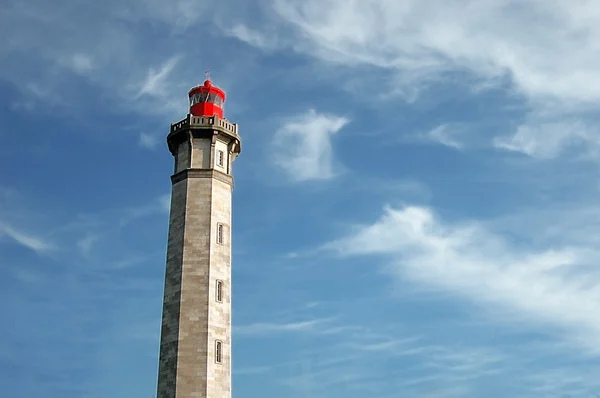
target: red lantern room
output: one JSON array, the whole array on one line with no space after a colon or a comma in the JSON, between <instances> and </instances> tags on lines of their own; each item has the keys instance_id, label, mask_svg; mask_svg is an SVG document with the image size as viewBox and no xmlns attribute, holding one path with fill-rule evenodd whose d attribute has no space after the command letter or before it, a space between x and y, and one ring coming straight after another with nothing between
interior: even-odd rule
<instances>
[{"instance_id":1,"label":"red lantern room","mask_svg":"<svg viewBox=\"0 0 600 398\"><path fill-rule=\"evenodd\" d=\"M223 105L225 101L225 92L216 86L213 86L210 80L206 80L203 85L194 87L189 91L190 109L190 113L194 116L212 116L216 115L220 118L223 118Z\"/></svg>"}]
</instances>

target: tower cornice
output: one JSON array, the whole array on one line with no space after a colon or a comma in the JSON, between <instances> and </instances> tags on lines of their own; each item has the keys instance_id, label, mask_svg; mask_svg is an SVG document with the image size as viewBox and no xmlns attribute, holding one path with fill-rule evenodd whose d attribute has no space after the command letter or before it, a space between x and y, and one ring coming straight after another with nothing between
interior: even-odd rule
<instances>
[{"instance_id":1,"label":"tower cornice","mask_svg":"<svg viewBox=\"0 0 600 398\"><path fill-rule=\"evenodd\" d=\"M217 180L228 184L233 187L233 178L232 176L215 169L185 169L171 176L172 185L187 178L213 178Z\"/></svg>"},{"instance_id":2,"label":"tower cornice","mask_svg":"<svg viewBox=\"0 0 600 398\"><path fill-rule=\"evenodd\" d=\"M238 133L238 128L237 124L231 123L226 119L219 118L217 115L211 116L195 116L188 114L186 118L178 122L171 124L170 132L167 137L167 141L170 152L175 155L178 145L183 142L193 138L209 138L218 135L222 135L226 141L231 143L231 151L237 156L241 151L241 139Z\"/></svg>"}]
</instances>

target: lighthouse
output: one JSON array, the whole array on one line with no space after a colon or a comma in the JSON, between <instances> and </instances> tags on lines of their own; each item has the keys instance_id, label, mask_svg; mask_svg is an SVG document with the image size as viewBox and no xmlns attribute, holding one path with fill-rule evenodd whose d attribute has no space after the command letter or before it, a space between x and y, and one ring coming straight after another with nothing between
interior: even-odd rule
<instances>
[{"instance_id":1,"label":"lighthouse","mask_svg":"<svg viewBox=\"0 0 600 398\"><path fill-rule=\"evenodd\" d=\"M233 162L242 150L237 125L228 121L224 116L223 108L226 96L224 91L207 79L203 84L193 87L189 92L189 113L184 119L172 124L167 139L168 148L174 159L166 264L160 345L157 398L231 398L231 232L232 218Z\"/></svg>"}]
</instances>

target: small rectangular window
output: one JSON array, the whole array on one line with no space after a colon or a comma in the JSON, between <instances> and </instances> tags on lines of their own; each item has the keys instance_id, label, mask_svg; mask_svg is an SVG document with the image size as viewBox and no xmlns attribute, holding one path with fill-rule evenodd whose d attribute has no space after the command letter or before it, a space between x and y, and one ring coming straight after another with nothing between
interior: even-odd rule
<instances>
[{"instance_id":1,"label":"small rectangular window","mask_svg":"<svg viewBox=\"0 0 600 398\"><path fill-rule=\"evenodd\" d=\"M218 280L216 283L216 301L218 302L222 302L223 290L223 281Z\"/></svg>"},{"instance_id":2,"label":"small rectangular window","mask_svg":"<svg viewBox=\"0 0 600 398\"><path fill-rule=\"evenodd\" d=\"M215 348L215 361L218 363L222 363L222 342L220 341L216 341Z\"/></svg>"},{"instance_id":3,"label":"small rectangular window","mask_svg":"<svg viewBox=\"0 0 600 398\"><path fill-rule=\"evenodd\" d=\"M219 244L223 244L223 224L218 224L217 227L217 243Z\"/></svg>"},{"instance_id":4,"label":"small rectangular window","mask_svg":"<svg viewBox=\"0 0 600 398\"><path fill-rule=\"evenodd\" d=\"M220 150L218 152L218 165L222 167L224 163L224 152Z\"/></svg>"}]
</instances>

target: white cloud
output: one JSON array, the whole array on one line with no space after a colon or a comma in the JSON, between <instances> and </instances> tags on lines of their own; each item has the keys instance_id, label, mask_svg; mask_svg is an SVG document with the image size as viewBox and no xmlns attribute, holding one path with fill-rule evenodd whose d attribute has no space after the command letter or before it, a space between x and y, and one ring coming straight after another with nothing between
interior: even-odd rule
<instances>
[{"instance_id":1,"label":"white cloud","mask_svg":"<svg viewBox=\"0 0 600 398\"><path fill-rule=\"evenodd\" d=\"M329 319L317 319L313 320L287 323L258 323L247 325L243 325L236 327L234 331L236 334L251 335L261 335L285 332L299 332L314 331L316 327L329 321Z\"/></svg>"},{"instance_id":2,"label":"white cloud","mask_svg":"<svg viewBox=\"0 0 600 398\"><path fill-rule=\"evenodd\" d=\"M150 134L142 132L140 132L138 143L141 147L147 149L152 150L156 149L157 146L159 142L158 137L155 135Z\"/></svg>"},{"instance_id":3,"label":"white cloud","mask_svg":"<svg viewBox=\"0 0 600 398\"><path fill-rule=\"evenodd\" d=\"M171 203L171 194L166 194L159 197L159 202L161 206L163 212L167 213L167 215L170 211Z\"/></svg>"},{"instance_id":4,"label":"white cloud","mask_svg":"<svg viewBox=\"0 0 600 398\"><path fill-rule=\"evenodd\" d=\"M369 0L363 1L325 0L273 0L272 4L281 21L293 27L298 33L297 49L332 62L366 63L385 68L394 68L426 80L448 70L465 69L487 78L497 78L510 72L519 90L530 97L541 99L549 97L576 100L600 100L600 59L592 55L598 47L600 7L589 1L574 1L567 3L557 0L528 2L517 7L510 1L494 0L484 2L429 0ZM536 24L531 24L531 18L535 18Z\"/></svg>"},{"instance_id":5,"label":"white cloud","mask_svg":"<svg viewBox=\"0 0 600 398\"><path fill-rule=\"evenodd\" d=\"M51 91L46 88L41 87L37 84L32 82L24 84L24 89L32 96L39 100L55 102L60 101L59 99L53 98Z\"/></svg>"},{"instance_id":6,"label":"white cloud","mask_svg":"<svg viewBox=\"0 0 600 398\"><path fill-rule=\"evenodd\" d=\"M568 236L561 247L556 249L541 248L528 250L510 243L507 239L475 222L456 224L446 223L438 219L430 209L421 207L405 207L401 209L386 208L382 217L371 225L360 226L351 234L326 246L344 256L367 255L382 255L391 259L390 271L393 275L448 291L492 310L497 309L508 310L515 316L530 322L535 326L550 326L556 330L569 331L569 338L588 349L596 350L600 341L600 317L593 315L600 302L600 273L594 266L600 262L600 254L592 247L569 245Z\"/></svg>"},{"instance_id":7,"label":"white cloud","mask_svg":"<svg viewBox=\"0 0 600 398\"><path fill-rule=\"evenodd\" d=\"M286 43L294 50L322 61L343 67L371 66L392 74L389 87L381 86L391 94L400 93L408 100L413 99L424 87L442 82L457 83L455 71L465 77L458 82L475 93L495 87L506 88L517 102L524 103L523 112L531 112L534 118L516 130L512 136L498 138L492 143L497 147L521 152L539 158L558 156L573 140L597 146L600 136L596 129L581 130L582 124L573 123L574 118L585 121L600 103L600 58L596 55L600 49L600 7L597 3L583 0L564 1L556 0L516 3L506 0L473 1L463 0L370 0L360 1L334 0L272 0L266 3L274 16L273 24L262 24L254 28L252 35L238 35L240 39L264 49L264 42L250 38L260 36L277 27L279 44ZM431 136L440 142L455 147L460 143L443 136ZM549 122L538 118L540 112L552 114L553 120ZM446 133L441 129L433 131L434 135Z\"/></svg>"},{"instance_id":8,"label":"white cloud","mask_svg":"<svg viewBox=\"0 0 600 398\"><path fill-rule=\"evenodd\" d=\"M600 130L580 120L571 121L567 120L550 122L535 119L520 125L512 135L495 137L492 144L497 148L522 153L537 159L551 159L559 156L569 149L580 148L584 154L591 154L600 150Z\"/></svg>"},{"instance_id":9,"label":"white cloud","mask_svg":"<svg viewBox=\"0 0 600 398\"><path fill-rule=\"evenodd\" d=\"M245 375L249 375L254 377L257 375L272 372L273 368L272 366L257 366L259 367L238 368L234 368L232 373L236 376Z\"/></svg>"},{"instance_id":10,"label":"white cloud","mask_svg":"<svg viewBox=\"0 0 600 398\"><path fill-rule=\"evenodd\" d=\"M248 43L248 44L266 51L275 49L279 46L276 35L272 33L270 34L264 34L256 30L250 28L243 24L239 24L230 29L225 28L225 33L242 41Z\"/></svg>"},{"instance_id":11,"label":"white cloud","mask_svg":"<svg viewBox=\"0 0 600 398\"><path fill-rule=\"evenodd\" d=\"M145 79L141 84L141 86L136 96L138 98L146 95L156 97L165 97L169 89L169 77L178 63L180 58L179 56L173 56L164 62L158 69L150 68Z\"/></svg>"},{"instance_id":12,"label":"white cloud","mask_svg":"<svg viewBox=\"0 0 600 398\"><path fill-rule=\"evenodd\" d=\"M76 53L68 57L63 58L60 63L66 67L72 70L77 73L81 74L85 74L89 72L94 68L93 59L89 56L85 54L80 53Z\"/></svg>"},{"instance_id":13,"label":"white cloud","mask_svg":"<svg viewBox=\"0 0 600 398\"><path fill-rule=\"evenodd\" d=\"M175 75L170 74L179 58L173 56L173 48L178 48L183 34L198 21L219 15L221 7L213 7L211 15L202 12L208 3L203 1L177 0L167 3L155 0L134 0L126 2L110 0L93 7L83 7L78 2L67 1L64 7L54 7L40 0L32 0L26 4L18 3L7 5L0 14L0 36L11 38L0 50L0 80L8 83L21 82L13 87L25 98L17 100L15 106L27 109L36 109L31 100L37 101L40 97L23 85L22 81L42 88L50 93L51 105L66 106L71 113L89 109L89 89L82 90L83 84L73 84L70 74L74 72L85 78L94 88L95 96L105 98L111 107L153 115L185 110L185 91L198 73L193 67ZM158 36L138 34L150 25L158 32ZM45 42L54 42L54 46L46 46ZM85 19L85 29L80 23Z\"/></svg>"},{"instance_id":14,"label":"white cloud","mask_svg":"<svg viewBox=\"0 0 600 398\"><path fill-rule=\"evenodd\" d=\"M338 132L350 121L346 118L329 114L318 113L312 109L307 112L288 120L284 124L275 134L274 140L275 162L294 180L298 181L330 179L336 176L338 172L333 153L331 137Z\"/></svg>"},{"instance_id":15,"label":"white cloud","mask_svg":"<svg viewBox=\"0 0 600 398\"><path fill-rule=\"evenodd\" d=\"M358 320L359 324L340 324L332 322L302 330L304 339L311 342L310 348L292 352L287 361L278 362L274 365L259 359L251 365L260 369L268 365L270 373L281 375L281 382L295 389L325 390L333 384L343 384L348 390L371 389L373 393L381 392L383 379L385 385L404 390L410 389L409 396L430 396L431 390L442 391L456 387L468 388L481 381L483 386L509 379L514 381L513 387L529 392L539 392L543 388L546 393L556 397L576 389L592 389L599 384L593 372L585 372L570 386L563 385L579 370L571 364L554 368L545 363L540 367L539 360L549 353L536 352L537 358L533 355L532 345L526 343L500 347L479 345L468 338L434 343L428 334L416 336L391 327L389 318L366 321L358 311L349 316L354 320ZM333 327L350 333L341 333L328 337L321 332ZM452 327L444 322L446 328L442 334L453 334ZM273 329L281 331L281 327L274 328L268 327L265 334L270 334ZM549 374L548 369L555 369L554 378ZM560 351L564 358L571 357ZM410 362L410 371L405 367ZM371 358L379 358L374 363Z\"/></svg>"},{"instance_id":16,"label":"white cloud","mask_svg":"<svg viewBox=\"0 0 600 398\"><path fill-rule=\"evenodd\" d=\"M411 392L410 396L430 396L425 392L432 387L437 388L461 385L466 382L482 378L499 370L505 363L513 359L493 348L433 345L418 345L413 343L418 339L397 337L380 344L372 344L372 336L357 333L354 338L344 335L336 336L336 341L325 345L319 335L315 343L319 348L295 357L296 363L283 365L296 370L291 377L285 377L282 381L286 384L299 389L322 389L335 384L342 384L349 389L375 389L371 392L377 393L381 386L382 377L395 388L416 387L419 391ZM406 364L409 359L411 371L407 372L404 366L397 367L397 363ZM374 363L371 358L379 358ZM517 365L518 360L510 363Z\"/></svg>"},{"instance_id":17,"label":"white cloud","mask_svg":"<svg viewBox=\"0 0 600 398\"><path fill-rule=\"evenodd\" d=\"M539 395L546 395L550 393L558 395L557 392L569 392L569 396L583 396L598 397L598 391L600 384L597 375L600 369L597 365L591 365L584 368L572 368L568 366L558 366L526 375L525 378L535 386L533 389ZM595 392L592 396L591 391Z\"/></svg>"},{"instance_id":18,"label":"white cloud","mask_svg":"<svg viewBox=\"0 0 600 398\"><path fill-rule=\"evenodd\" d=\"M84 256L90 255L89 254L92 249L94 245L99 239L100 237L97 235L89 235L77 240L76 244Z\"/></svg>"},{"instance_id":19,"label":"white cloud","mask_svg":"<svg viewBox=\"0 0 600 398\"><path fill-rule=\"evenodd\" d=\"M41 253L47 252L54 249L55 247L52 243L41 238L16 229L4 223L0 223L0 236L4 235L10 238L19 244L36 252Z\"/></svg>"},{"instance_id":20,"label":"white cloud","mask_svg":"<svg viewBox=\"0 0 600 398\"><path fill-rule=\"evenodd\" d=\"M435 142L440 144L446 146L456 149L463 149L463 144L456 139L453 135L457 135L455 131L451 131L449 126L447 124L443 124L436 127L425 134L424 134L423 138L429 141Z\"/></svg>"},{"instance_id":21,"label":"white cloud","mask_svg":"<svg viewBox=\"0 0 600 398\"><path fill-rule=\"evenodd\" d=\"M151 216L162 215L169 212L170 208L170 194L166 194L158 197L148 203L134 207L130 207L118 210L122 215L120 218L119 226L123 227L139 219Z\"/></svg>"}]
</instances>

